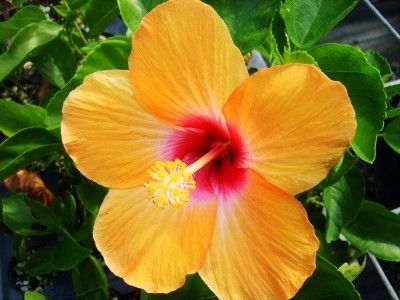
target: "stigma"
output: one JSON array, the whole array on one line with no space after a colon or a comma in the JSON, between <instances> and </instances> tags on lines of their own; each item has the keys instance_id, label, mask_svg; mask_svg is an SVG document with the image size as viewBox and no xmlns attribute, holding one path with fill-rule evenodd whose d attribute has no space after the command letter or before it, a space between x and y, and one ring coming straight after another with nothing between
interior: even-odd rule
<instances>
[{"instance_id":1,"label":"stigma","mask_svg":"<svg viewBox=\"0 0 400 300\"><path fill-rule=\"evenodd\" d=\"M148 198L152 201L154 205L160 208L163 208L167 206L180 207L190 200L190 192L196 189L196 183L193 174L222 154L226 149L229 142L224 143L218 143L208 152L192 164L187 167L185 163L178 159L174 161L157 161L147 172L151 180L145 184L148 194Z\"/></svg>"}]
</instances>

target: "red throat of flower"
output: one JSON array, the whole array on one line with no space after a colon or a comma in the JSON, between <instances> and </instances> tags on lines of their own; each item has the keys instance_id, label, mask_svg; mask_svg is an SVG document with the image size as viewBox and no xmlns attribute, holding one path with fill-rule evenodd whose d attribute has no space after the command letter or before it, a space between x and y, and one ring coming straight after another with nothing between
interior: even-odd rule
<instances>
[{"instance_id":1,"label":"red throat of flower","mask_svg":"<svg viewBox=\"0 0 400 300\"><path fill-rule=\"evenodd\" d=\"M167 139L166 144L167 151L165 159L166 163L159 162L149 170L149 176L156 181L146 184L149 189L150 197L157 206L162 207L167 203L176 206L180 206L190 198L195 201L203 201L209 199L214 195L221 199L228 199L229 194L238 190L245 184L246 172L244 167L246 152L242 137L238 133L236 129L231 126L203 116L191 116L182 121L178 129L174 130Z\"/></svg>"}]
</instances>

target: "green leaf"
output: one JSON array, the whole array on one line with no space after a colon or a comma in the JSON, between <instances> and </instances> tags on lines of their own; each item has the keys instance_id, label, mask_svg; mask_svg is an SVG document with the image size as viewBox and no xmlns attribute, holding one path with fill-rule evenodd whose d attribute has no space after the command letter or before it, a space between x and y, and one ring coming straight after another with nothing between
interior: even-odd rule
<instances>
[{"instance_id":1,"label":"green leaf","mask_svg":"<svg viewBox=\"0 0 400 300\"><path fill-rule=\"evenodd\" d=\"M27 166L33 162L60 149L60 144L57 138L47 130L40 128L29 128L19 131L0 144L0 182L22 168Z\"/></svg>"},{"instance_id":2,"label":"green leaf","mask_svg":"<svg viewBox=\"0 0 400 300\"><path fill-rule=\"evenodd\" d=\"M36 23L47 19L43 12L38 6L28 5L16 11L16 13L8 20L0 23L0 44L4 42L7 39L12 37L22 28L32 23Z\"/></svg>"},{"instance_id":3,"label":"green leaf","mask_svg":"<svg viewBox=\"0 0 400 300\"><path fill-rule=\"evenodd\" d=\"M334 184L324 189L323 198L328 217L326 233L326 239L328 243L338 238L341 232L342 228L355 218L360 208L364 198L365 188L362 174L355 168L353 168Z\"/></svg>"},{"instance_id":4,"label":"green leaf","mask_svg":"<svg viewBox=\"0 0 400 300\"><path fill-rule=\"evenodd\" d=\"M387 110L386 115L386 119L394 118L396 117L400 117L400 106L399 108L395 108Z\"/></svg>"},{"instance_id":5,"label":"green leaf","mask_svg":"<svg viewBox=\"0 0 400 300\"><path fill-rule=\"evenodd\" d=\"M141 1L143 5L146 9L149 12L158 5L166 1L167 0L141 0Z\"/></svg>"},{"instance_id":6,"label":"green leaf","mask_svg":"<svg viewBox=\"0 0 400 300\"><path fill-rule=\"evenodd\" d=\"M391 67L385 58L375 51L370 50L364 52L364 56L365 56L369 64L379 70L381 76L384 81L385 81L391 77L392 73Z\"/></svg>"},{"instance_id":7,"label":"green leaf","mask_svg":"<svg viewBox=\"0 0 400 300\"><path fill-rule=\"evenodd\" d=\"M389 84L385 86L385 91L387 95L387 100L389 100L394 96L397 94L400 94L400 84L390 84L389 82Z\"/></svg>"},{"instance_id":8,"label":"green leaf","mask_svg":"<svg viewBox=\"0 0 400 300\"><path fill-rule=\"evenodd\" d=\"M384 129L382 136L388 145L395 151L400 154L400 118L396 118L387 125Z\"/></svg>"},{"instance_id":9,"label":"green leaf","mask_svg":"<svg viewBox=\"0 0 400 300\"><path fill-rule=\"evenodd\" d=\"M21 236L17 234L13 236L12 243L12 254L15 259L19 261L21 261L25 259L26 255L26 243L27 239L25 236Z\"/></svg>"},{"instance_id":10,"label":"green leaf","mask_svg":"<svg viewBox=\"0 0 400 300\"><path fill-rule=\"evenodd\" d=\"M316 234L320 242L320 246L317 253L319 256L323 258L336 267L340 266L345 262L353 260L354 250L350 247L348 242L342 241L339 239L330 243L326 242L325 234L323 234L317 230Z\"/></svg>"},{"instance_id":11,"label":"green leaf","mask_svg":"<svg viewBox=\"0 0 400 300\"><path fill-rule=\"evenodd\" d=\"M202 280L198 274L194 274L187 277L184 286L175 291L168 294L149 294L142 290L140 300L182 300L189 299L193 300L210 299L217 299L212 292Z\"/></svg>"},{"instance_id":12,"label":"green leaf","mask_svg":"<svg viewBox=\"0 0 400 300\"><path fill-rule=\"evenodd\" d=\"M42 235L46 235L55 231L54 228L39 228L39 223L43 224L36 218L32 214L30 206L27 203L23 194L16 194L3 199L2 200L2 215L4 224L11 230L16 233L23 236Z\"/></svg>"},{"instance_id":13,"label":"green leaf","mask_svg":"<svg viewBox=\"0 0 400 300\"><path fill-rule=\"evenodd\" d=\"M128 69L128 59L131 48L131 42L119 40L112 40L110 41L106 40L93 49L82 61L75 75L60 91L56 93L50 101L47 107L47 117L46 122L49 128L59 128L61 120L61 112L64 100L70 92L82 83L85 76L96 71L118 69Z\"/></svg>"},{"instance_id":14,"label":"green leaf","mask_svg":"<svg viewBox=\"0 0 400 300\"><path fill-rule=\"evenodd\" d=\"M45 123L46 111L42 108L38 106L29 104L22 105L11 101L0 100L0 131L4 133L6 136L10 136L21 130L25 128L32 127L45 127Z\"/></svg>"},{"instance_id":15,"label":"green leaf","mask_svg":"<svg viewBox=\"0 0 400 300\"><path fill-rule=\"evenodd\" d=\"M301 48L311 47L314 44L327 33L354 8L358 1L359 0L304 0L300 1L296 0L286 0L282 6L281 13L286 25L287 32L292 42L297 46Z\"/></svg>"},{"instance_id":16,"label":"green leaf","mask_svg":"<svg viewBox=\"0 0 400 300\"><path fill-rule=\"evenodd\" d=\"M50 83L60 88L62 88L71 78L74 74L76 70L76 62L75 57L71 49L68 44L59 38L57 38L43 49L43 53L34 60L36 66L41 75L47 79Z\"/></svg>"},{"instance_id":17,"label":"green leaf","mask_svg":"<svg viewBox=\"0 0 400 300\"><path fill-rule=\"evenodd\" d=\"M300 290L293 299L296 300L335 300L340 299L353 300L357 300L361 299L355 288L334 266L324 259L317 255L317 266L316 270L311 277L308 278Z\"/></svg>"},{"instance_id":18,"label":"green leaf","mask_svg":"<svg viewBox=\"0 0 400 300\"><path fill-rule=\"evenodd\" d=\"M106 0L108 1L100 0L88 0L81 8L80 6L80 11L83 17L84 23L90 28L88 33L89 37L97 37L105 28L118 14L118 5L116 0Z\"/></svg>"},{"instance_id":19,"label":"green leaf","mask_svg":"<svg viewBox=\"0 0 400 300\"><path fill-rule=\"evenodd\" d=\"M24 270L30 275L35 276L52 272L56 270L64 271L73 269L74 268L90 255L91 251L88 249L79 245L75 239L66 231L62 228L58 228L61 235L61 239L57 244L39 249L28 259Z\"/></svg>"},{"instance_id":20,"label":"green leaf","mask_svg":"<svg viewBox=\"0 0 400 300\"><path fill-rule=\"evenodd\" d=\"M42 21L37 23L32 23L19 30L12 41L7 51L0 56L0 82L2 81L19 65L35 50L42 46L47 44L56 38L60 32L62 28L60 25L50 21Z\"/></svg>"},{"instance_id":21,"label":"green leaf","mask_svg":"<svg viewBox=\"0 0 400 300\"><path fill-rule=\"evenodd\" d=\"M76 225L76 210L77 212L76 202L74 197L71 193L67 192L65 196L61 198L57 198L57 199L54 204L53 209L63 227L67 229L68 230L72 231L75 229Z\"/></svg>"},{"instance_id":22,"label":"green leaf","mask_svg":"<svg viewBox=\"0 0 400 300\"><path fill-rule=\"evenodd\" d=\"M347 45L331 44L325 44L312 49L309 53L317 62L322 71L332 79L342 82L345 86L350 97L356 113L357 125L357 131L351 145L358 156L365 161L372 163L376 155L376 148L377 136L383 127L386 107L386 96L381 78L378 70L369 64L361 51L353 47Z\"/></svg>"},{"instance_id":23,"label":"green leaf","mask_svg":"<svg viewBox=\"0 0 400 300\"><path fill-rule=\"evenodd\" d=\"M108 295L109 291L107 278L103 268L100 262L94 257L90 255L76 267L77 268L72 269L72 278L75 291L79 299L108 299ZM100 291L99 297L93 298L93 292Z\"/></svg>"},{"instance_id":24,"label":"green leaf","mask_svg":"<svg viewBox=\"0 0 400 300\"><path fill-rule=\"evenodd\" d=\"M324 188L334 184L335 183L341 178L353 167L357 160L357 157L352 154L347 150L344 154L332 168L329 173L328 175L319 185L320 188Z\"/></svg>"},{"instance_id":25,"label":"green leaf","mask_svg":"<svg viewBox=\"0 0 400 300\"><path fill-rule=\"evenodd\" d=\"M360 266L360 263L356 260L349 264L347 262L340 266L338 269L348 280L352 282L355 279L362 273L366 266L366 256L365 256L362 264Z\"/></svg>"},{"instance_id":26,"label":"green leaf","mask_svg":"<svg viewBox=\"0 0 400 300\"><path fill-rule=\"evenodd\" d=\"M26 291L24 294L24 300L47 300L48 298L43 294L39 292L33 291Z\"/></svg>"},{"instance_id":27,"label":"green leaf","mask_svg":"<svg viewBox=\"0 0 400 300\"><path fill-rule=\"evenodd\" d=\"M123 20L126 25L132 32L136 31L140 24L141 19L147 14L147 10L146 9L142 3L141 0L117 0L118 2L119 9Z\"/></svg>"},{"instance_id":28,"label":"green leaf","mask_svg":"<svg viewBox=\"0 0 400 300\"><path fill-rule=\"evenodd\" d=\"M77 185L76 191L80 200L84 206L86 210L87 210L93 214L96 215L101 204L108 191L108 189L97 184L90 182L85 183L81 183L78 187Z\"/></svg>"},{"instance_id":29,"label":"green leaf","mask_svg":"<svg viewBox=\"0 0 400 300\"><path fill-rule=\"evenodd\" d=\"M37 222L45 226L53 231L56 231L58 226L58 220L56 216L52 210L45 206L41 203L35 200L26 200L29 205L32 213L35 218L36 218Z\"/></svg>"},{"instance_id":30,"label":"green leaf","mask_svg":"<svg viewBox=\"0 0 400 300\"><path fill-rule=\"evenodd\" d=\"M310 55L305 51L296 51L292 52L284 51L283 60L283 62L284 64L295 63L312 64L317 65L317 64L312 56Z\"/></svg>"},{"instance_id":31,"label":"green leaf","mask_svg":"<svg viewBox=\"0 0 400 300\"><path fill-rule=\"evenodd\" d=\"M350 243L361 250L369 252L380 259L392 261L400 261L400 216L390 211L383 206L375 202L369 201L364 201L362 206L355 220L354 220L343 229L343 234Z\"/></svg>"},{"instance_id":32,"label":"green leaf","mask_svg":"<svg viewBox=\"0 0 400 300\"><path fill-rule=\"evenodd\" d=\"M272 0L266 1L262 0L242 1L220 0L206 0L205 2L211 5L223 19L227 25L235 45L244 53L261 45L267 37L267 27L271 22L279 6L280 1L276 0Z\"/></svg>"}]
</instances>

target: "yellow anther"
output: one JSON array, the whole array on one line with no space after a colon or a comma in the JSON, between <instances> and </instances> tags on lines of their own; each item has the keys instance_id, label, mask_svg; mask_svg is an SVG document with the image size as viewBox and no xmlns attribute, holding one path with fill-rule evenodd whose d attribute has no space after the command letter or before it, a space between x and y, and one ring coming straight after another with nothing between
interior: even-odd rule
<instances>
[{"instance_id":1,"label":"yellow anther","mask_svg":"<svg viewBox=\"0 0 400 300\"><path fill-rule=\"evenodd\" d=\"M192 174L187 169L185 163L178 159L174 161L169 161L163 162L157 161L147 172L152 180L144 185L148 190L148 197L157 207L162 208L168 205L171 205L175 207L179 207L190 200L190 190L195 190L195 182Z\"/></svg>"}]
</instances>

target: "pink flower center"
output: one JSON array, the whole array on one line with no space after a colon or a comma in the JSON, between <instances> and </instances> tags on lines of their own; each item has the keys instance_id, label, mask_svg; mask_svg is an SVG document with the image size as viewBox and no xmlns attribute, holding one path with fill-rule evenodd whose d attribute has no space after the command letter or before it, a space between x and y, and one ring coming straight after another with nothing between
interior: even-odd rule
<instances>
[{"instance_id":1,"label":"pink flower center","mask_svg":"<svg viewBox=\"0 0 400 300\"><path fill-rule=\"evenodd\" d=\"M221 199L227 199L231 193L235 192L245 184L246 176L246 170L245 166L246 156L246 150L242 138L234 127L204 116L190 116L182 121L179 128L173 131L167 140L167 147L169 150L166 159L173 160L177 158L183 161L191 168L196 169L193 176L196 183L196 189L190 192L192 200L207 200L214 195Z\"/></svg>"}]
</instances>

